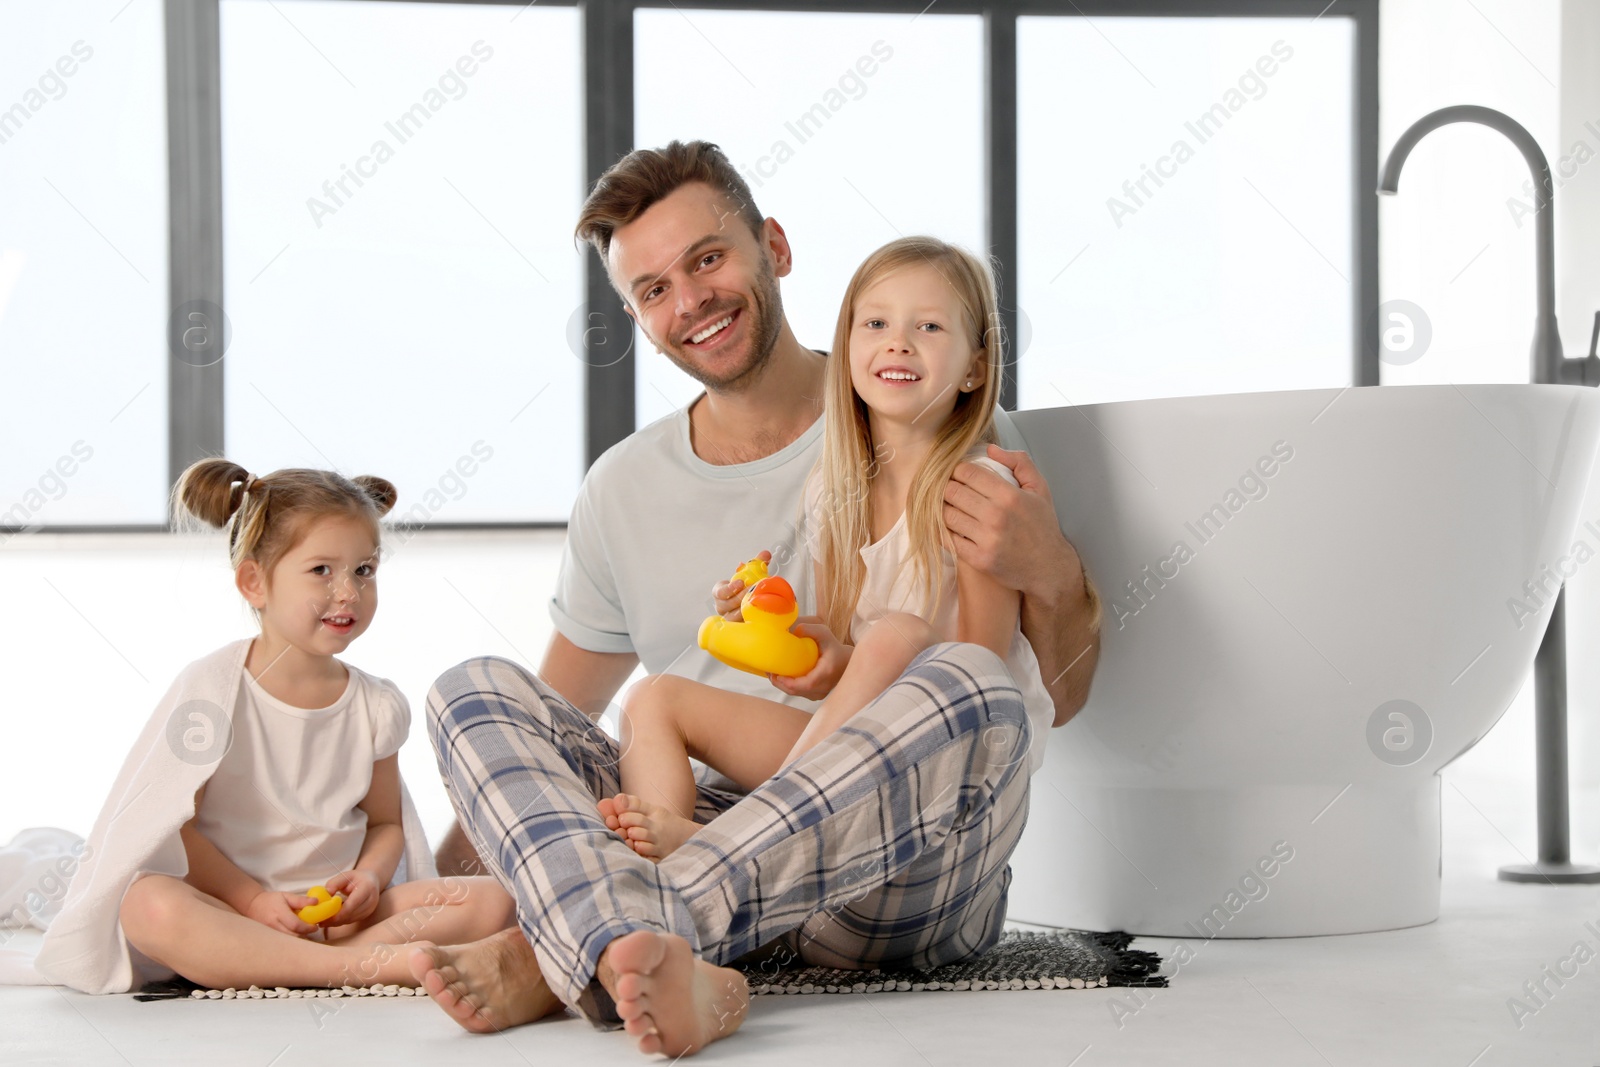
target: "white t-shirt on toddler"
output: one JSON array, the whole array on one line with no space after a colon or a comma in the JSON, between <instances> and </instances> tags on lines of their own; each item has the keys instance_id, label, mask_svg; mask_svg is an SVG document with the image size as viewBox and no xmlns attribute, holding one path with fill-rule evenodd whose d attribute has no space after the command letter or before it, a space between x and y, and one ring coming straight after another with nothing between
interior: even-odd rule
<instances>
[{"instance_id":1,"label":"white t-shirt on toddler","mask_svg":"<svg viewBox=\"0 0 1600 1067\"><path fill-rule=\"evenodd\" d=\"M374 762L397 752L409 733L410 714L407 702L395 684L347 665L350 680L336 703L321 709L296 708L270 695L246 670L232 722L232 743L205 787L196 826L229 859L268 890L300 892L354 866L366 837L367 815L358 806L370 789Z\"/></svg>"}]
</instances>

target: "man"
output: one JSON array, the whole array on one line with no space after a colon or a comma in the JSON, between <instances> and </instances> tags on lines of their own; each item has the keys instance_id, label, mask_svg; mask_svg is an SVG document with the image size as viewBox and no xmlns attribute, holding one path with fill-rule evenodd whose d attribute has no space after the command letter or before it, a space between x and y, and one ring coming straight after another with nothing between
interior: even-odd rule
<instances>
[{"instance_id":1,"label":"man","mask_svg":"<svg viewBox=\"0 0 1600 1067\"><path fill-rule=\"evenodd\" d=\"M469 946L415 952L412 969L443 1008L470 1030L502 1029L572 1004L598 1025L621 1021L646 1053L686 1054L735 1030L747 1011L745 980L723 964L775 942L807 962L849 967L951 963L987 949L1001 933L1011 853L1026 817L1029 729L1018 693L1000 658L975 645L936 645L878 700L746 799L702 786L696 820L711 824L657 865L635 854L606 821L617 789L617 746L593 723L637 664L775 696L766 680L720 669L693 645L707 580L765 548L808 603L810 567L799 510L803 482L820 450L824 357L801 346L784 318L776 282L793 268L785 232L755 209L748 187L714 144L674 142L664 149L634 151L598 180L577 229L598 250L630 314L654 346L706 387L690 408L633 434L594 464L575 502L558 589L550 607L557 627L537 677L502 659L472 660L442 675L427 703L434 745L455 806L478 850L517 896L522 927ZM961 558L1023 594L1022 622L1063 725L1084 703L1098 652L1097 606L1076 553L1061 535L1043 478L1024 454L990 449L1017 474L1018 487L974 465L962 465L947 492L945 518Z\"/></svg>"}]
</instances>

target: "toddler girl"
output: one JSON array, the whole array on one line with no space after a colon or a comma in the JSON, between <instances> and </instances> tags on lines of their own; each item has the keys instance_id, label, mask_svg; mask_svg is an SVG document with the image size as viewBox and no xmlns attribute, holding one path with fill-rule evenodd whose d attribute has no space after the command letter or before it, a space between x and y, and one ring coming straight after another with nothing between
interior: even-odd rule
<instances>
[{"instance_id":1,"label":"toddler girl","mask_svg":"<svg viewBox=\"0 0 1600 1067\"><path fill-rule=\"evenodd\" d=\"M434 879L431 855L398 772L397 753L409 729L409 705L395 686L336 659L371 624L378 604L379 519L395 504L395 488L382 478L292 468L256 478L226 459L208 459L189 467L175 489L176 510L227 530L235 584L258 618L260 635L231 644L185 668L152 718L120 774L89 841L91 860L79 873L35 965L48 977L90 993L126 990L169 971L210 987L413 984L405 958L390 946L425 938L449 944L475 940L511 925L514 905L492 878ZM317 902L305 892L318 884L344 900L338 913L314 926L296 913Z\"/></svg>"},{"instance_id":2,"label":"toddler girl","mask_svg":"<svg viewBox=\"0 0 1600 1067\"><path fill-rule=\"evenodd\" d=\"M1035 770L1055 712L1031 648L1019 629L1020 595L954 558L943 522L943 491L954 469L963 459L983 464L1015 484L1011 470L985 456L984 445L995 440L993 417L1001 373L995 286L987 265L970 253L928 236L892 241L867 258L847 287L825 376L824 452L807 488L806 509L812 532L821 625L802 621L792 631L818 640L821 658L804 678L771 680L789 694L826 698L814 713L661 673L641 681L623 698L621 794L599 804L608 822L640 854L657 860L677 848L700 828L690 819L696 792L689 756L699 759L750 790L809 749L882 693L923 649L942 641L978 642L1005 658L1027 706L1034 739L1013 739ZM723 600L738 590L720 583L713 595Z\"/></svg>"}]
</instances>

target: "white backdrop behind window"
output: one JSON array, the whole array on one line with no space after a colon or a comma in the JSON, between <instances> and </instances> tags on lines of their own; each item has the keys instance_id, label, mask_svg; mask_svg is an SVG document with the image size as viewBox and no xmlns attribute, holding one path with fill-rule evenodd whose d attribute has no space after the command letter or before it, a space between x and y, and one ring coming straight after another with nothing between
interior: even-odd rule
<instances>
[{"instance_id":1,"label":"white backdrop behind window","mask_svg":"<svg viewBox=\"0 0 1600 1067\"><path fill-rule=\"evenodd\" d=\"M162 14L159 5L126 6L119 2L38 3L31 0L0 0L0 167L0 393L8 402L0 424L0 526L160 523L166 520L167 460L167 185Z\"/></svg>"},{"instance_id":2,"label":"white backdrop behind window","mask_svg":"<svg viewBox=\"0 0 1600 1067\"><path fill-rule=\"evenodd\" d=\"M496 5L228 0L222 6L221 40L226 301L234 338L226 359L227 454L253 470L304 464L388 476L401 491L396 516L431 522L565 520L582 471L583 364L567 347L567 323L581 302L581 260L570 235L582 194L578 18L575 9L519 9Z\"/></svg>"},{"instance_id":3,"label":"white backdrop behind window","mask_svg":"<svg viewBox=\"0 0 1600 1067\"><path fill-rule=\"evenodd\" d=\"M1019 407L1045 407L1141 398L1344 385L1352 379L1353 245L1351 229L1353 25L1348 19L1019 18L1020 305L1032 332L1019 356Z\"/></svg>"},{"instance_id":4,"label":"white backdrop behind window","mask_svg":"<svg viewBox=\"0 0 1600 1067\"><path fill-rule=\"evenodd\" d=\"M929 233L984 253L981 21L973 16L713 12L688 9L645 9L636 14L636 145L658 147L674 139L705 139L719 144L745 177L761 211L782 224L794 250L795 270L780 282L786 314L802 345L830 349L840 299L852 272L871 251L901 235ZM700 389L637 333L637 425L643 426L691 400Z\"/></svg>"}]
</instances>

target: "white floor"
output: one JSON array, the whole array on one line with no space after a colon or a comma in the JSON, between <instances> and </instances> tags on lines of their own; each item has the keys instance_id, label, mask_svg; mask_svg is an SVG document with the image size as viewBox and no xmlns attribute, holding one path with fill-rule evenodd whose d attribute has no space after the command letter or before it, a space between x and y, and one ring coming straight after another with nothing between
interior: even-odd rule
<instances>
[{"instance_id":1,"label":"white floor","mask_svg":"<svg viewBox=\"0 0 1600 1067\"><path fill-rule=\"evenodd\" d=\"M745 1030L701 1055L703 1062L945 1064L994 1061L1064 1065L1256 1062L1280 1064L1600 1065L1600 887L1558 888L1498 883L1494 869L1533 851L1531 730L1525 694L1484 742L1446 771L1443 789L1444 883L1439 921L1416 929L1348 937L1191 943L1195 956L1165 989L758 998ZM6 732L0 736L0 843L30 824L87 829L128 743L181 664L248 630L215 538L37 536L13 538L0 549L0 666L7 679ZM482 1039L460 1033L428 1003L408 1000L152 1003L32 988L0 990L0 1063L275 1065L322 1062L535 1064L637 1060L623 1035L598 1033L574 1017ZM382 574L383 608L373 630L352 649L351 661L397 680L418 711L433 674L466 655L487 651L535 662L549 636L546 601L559 557L560 534L425 535L395 546ZM441 834L450 813L418 723L401 762L433 835ZM1593 863L1600 840L1600 789L1586 780L1573 795L1574 853ZM1170 955L1174 942L1142 938L1136 945ZM10 939L9 949L38 943L30 932ZM1512 997L1531 1009L1514 1018ZM1533 1000L1524 983L1545 986Z\"/></svg>"}]
</instances>

